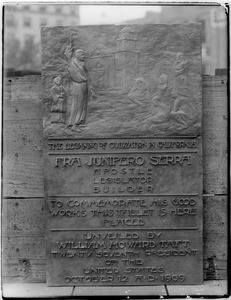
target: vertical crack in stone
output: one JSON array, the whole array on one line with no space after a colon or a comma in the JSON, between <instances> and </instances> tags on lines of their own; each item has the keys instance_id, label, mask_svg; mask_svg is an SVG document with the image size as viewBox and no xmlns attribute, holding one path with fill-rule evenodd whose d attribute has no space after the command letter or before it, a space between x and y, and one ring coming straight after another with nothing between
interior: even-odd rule
<instances>
[{"instance_id":1,"label":"vertical crack in stone","mask_svg":"<svg viewBox=\"0 0 231 300\"><path fill-rule=\"evenodd\" d=\"M164 285L166 292L167 296L169 296L169 292L167 286L168 285Z\"/></svg>"},{"instance_id":2,"label":"vertical crack in stone","mask_svg":"<svg viewBox=\"0 0 231 300\"><path fill-rule=\"evenodd\" d=\"M71 296L75 295L74 294L75 287L74 285L72 289Z\"/></svg>"}]
</instances>

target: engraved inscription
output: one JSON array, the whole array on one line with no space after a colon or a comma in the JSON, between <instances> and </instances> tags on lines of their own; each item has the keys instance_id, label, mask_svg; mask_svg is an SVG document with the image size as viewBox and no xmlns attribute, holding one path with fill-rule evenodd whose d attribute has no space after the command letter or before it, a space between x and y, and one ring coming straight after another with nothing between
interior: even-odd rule
<instances>
[{"instance_id":1,"label":"engraved inscription","mask_svg":"<svg viewBox=\"0 0 231 300\"><path fill-rule=\"evenodd\" d=\"M171 267L172 258L179 260L179 262L186 257L190 260L198 256L198 249L193 246L193 239L173 239L164 232L158 231L150 231L142 232L133 230L133 232L114 232L109 231L103 232L93 232L89 231L81 234L81 241L75 240L56 241L53 245L53 249L51 255L62 262L70 259L78 262L82 266L78 275L73 274L63 278L67 282L83 283L98 282L112 282L117 283L122 282L126 282L131 284L153 282L161 284L164 282L174 282L178 281L183 282L186 278L186 272L178 273L170 271ZM81 260L90 260L94 259L96 265L90 266L82 265ZM147 259L150 262L147 266ZM110 280L106 281L109 275Z\"/></svg>"},{"instance_id":2,"label":"engraved inscription","mask_svg":"<svg viewBox=\"0 0 231 300\"><path fill-rule=\"evenodd\" d=\"M79 151L79 152L92 150L103 150L108 151L117 150L115 151L122 150L162 150L166 151L173 150L180 150L178 149L191 150L198 149L197 145L197 141L195 139L191 140L173 139L175 140L158 139L154 139L156 140L150 138L145 140L134 140L124 141L114 140L97 142L97 141L92 142L92 140L87 141L81 140L73 140L60 142L54 141L53 142L49 141L48 144L48 151L67 151L68 152Z\"/></svg>"},{"instance_id":3,"label":"engraved inscription","mask_svg":"<svg viewBox=\"0 0 231 300\"><path fill-rule=\"evenodd\" d=\"M122 139L118 140L107 139L101 140L64 140L50 139L47 143L47 148L49 152L49 167L48 174L55 169L61 181L57 187L52 183L48 203L51 222L51 242L50 261L58 260L69 273L63 277L59 277L60 284L81 285L91 285L124 284L128 285L171 284L180 284L190 282L190 275L187 269L187 265L192 263L202 255L202 249L198 245L202 238L198 234L201 211L200 193L196 187L197 179L186 181L184 185L178 185L177 181L182 175L189 176L193 170L199 168L198 151L200 151L200 139L150 139L146 138L141 141L134 139L126 141ZM176 272L174 265L176 258L180 266L187 258L187 264L182 264L181 272ZM65 176L71 178L72 184L65 187ZM88 178L87 184L80 182L83 174ZM78 268L78 272L72 270L74 265ZM57 178L50 178L50 183ZM66 225L60 227L61 222ZM94 264L89 263L93 260Z\"/></svg>"},{"instance_id":4,"label":"engraved inscription","mask_svg":"<svg viewBox=\"0 0 231 300\"><path fill-rule=\"evenodd\" d=\"M167 223L170 216L172 218L171 223L173 225L178 222L178 218L182 219L182 222L188 225L188 223L192 225L196 223L198 204L197 196L187 197L176 197L170 196L160 197L152 196L141 198L130 198L126 197L122 199L112 196L107 199L94 199L90 200L74 198L67 200L65 198L50 200L49 205L51 217L58 217L79 218L80 226L82 221L81 219L85 217L94 222L95 228L99 227L104 228L132 227L138 226L145 227L149 226L150 222L156 226L162 222ZM88 226L87 220L85 226ZM187 219L189 215L191 219Z\"/></svg>"}]
</instances>

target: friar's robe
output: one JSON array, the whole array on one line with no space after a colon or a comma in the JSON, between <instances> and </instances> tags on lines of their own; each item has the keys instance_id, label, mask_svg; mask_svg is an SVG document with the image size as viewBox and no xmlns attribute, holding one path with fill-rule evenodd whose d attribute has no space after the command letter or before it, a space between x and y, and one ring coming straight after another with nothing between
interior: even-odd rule
<instances>
[{"instance_id":1,"label":"friar's robe","mask_svg":"<svg viewBox=\"0 0 231 300\"><path fill-rule=\"evenodd\" d=\"M83 62L76 60L78 59L73 59L70 64L70 76L72 80L71 89L71 95L72 101L71 112L69 122L68 126L69 125L75 125L84 124L86 119L87 110L88 96L88 82L86 71Z\"/></svg>"}]
</instances>

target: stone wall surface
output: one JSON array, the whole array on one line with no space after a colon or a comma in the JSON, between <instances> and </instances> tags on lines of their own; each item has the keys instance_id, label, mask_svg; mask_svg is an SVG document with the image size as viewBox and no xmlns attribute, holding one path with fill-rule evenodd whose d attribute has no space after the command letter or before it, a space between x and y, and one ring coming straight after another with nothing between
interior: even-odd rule
<instances>
[{"instance_id":1,"label":"stone wall surface","mask_svg":"<svg viewBox=\"0 0 231 300\"><path fill-rule=\"evenodd\" d=\"M44 295L48 296L73 295L79 295L78 288L45 288L46 279L45 262L45 231L43 169L43 157L41 81L41 76L5 77L4 89L3 116L4 120L3 135L3 209L2 217L3 223L2 231L3 235L2 243L3 251L3 282L5 286L5 295L12 295L14 287L29 297L33 297L38 290L44 289ZM205 76L202 83L203 127L202 133L203 139L203 183L204 231L204 285L200 286L168 287L154 287L150 295L227 295L226 280L227 276L227 146L227 78ZM126 295L126 291L121 288L121 295ZM99 289L95 293L100 295Z\"/></svg>"}]
</instances>

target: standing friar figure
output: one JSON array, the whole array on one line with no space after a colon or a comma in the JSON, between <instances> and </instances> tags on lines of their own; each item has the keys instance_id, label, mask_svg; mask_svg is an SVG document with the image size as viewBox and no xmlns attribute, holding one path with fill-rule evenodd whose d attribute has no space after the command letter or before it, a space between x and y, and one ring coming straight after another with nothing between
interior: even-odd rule
<instances>
[{"instance_id":1,"label":"standing friar figure","mask_svg":"<svg viewBox=\"0 0 231 300\"><path fill-rule=\"evenodd\" d=\"M73 52L72 41L72 34L70 37L70 44L67 48L65 52L66 57L68 62L68 67L71 80L71 110L70 117L68 123L68 127L74 129L81 130L77 127L84 126L86 121L88 101L92 98L94 98L94 94L89 86L86 66L85 65L85 55L84 50L78 49Z\"/></svg>"},{"instance_id":2,"label":"standing friar figure","mask_svg":"<svg viewBox=\"0 0 231 300\"><path fill-rule=\"evenodd\" d=\"M79 49L74 52L73 57L71 60L69 69L70 75L72 81L71 92L72 98L71 113L68 125L68 127L83 125L85 124L87 111L88 95L88 80L86 72L84 60L85 60L85 55L83 50Z\"/></svg>"}]
</instances>

